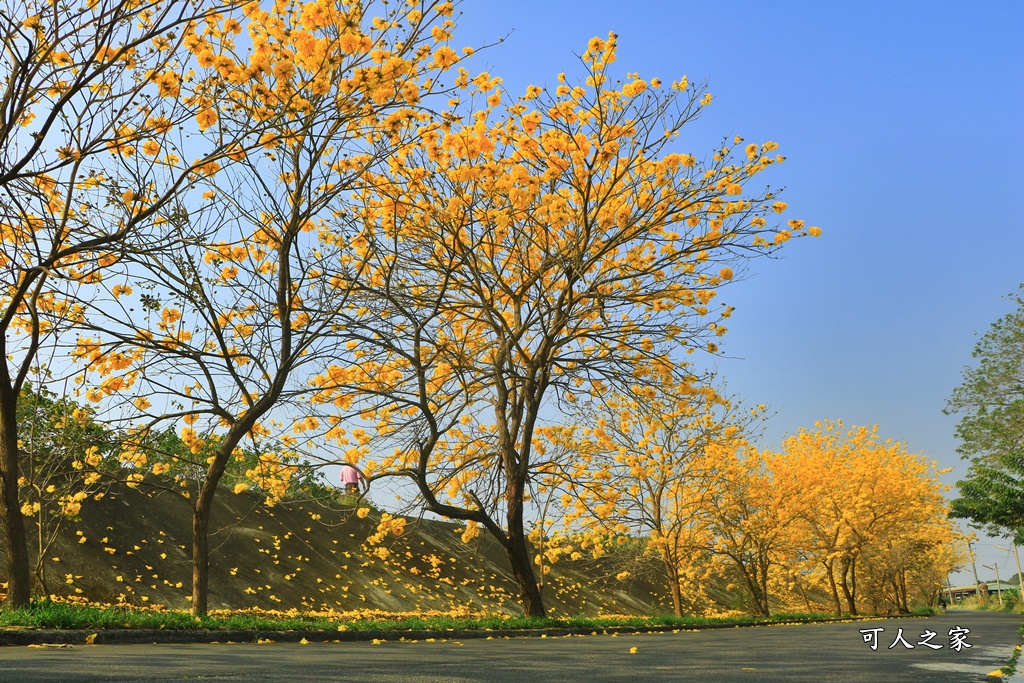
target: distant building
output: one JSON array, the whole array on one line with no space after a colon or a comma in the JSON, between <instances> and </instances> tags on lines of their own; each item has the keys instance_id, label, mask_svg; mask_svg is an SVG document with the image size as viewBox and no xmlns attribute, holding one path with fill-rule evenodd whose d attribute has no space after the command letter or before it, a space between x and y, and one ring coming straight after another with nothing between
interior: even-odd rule
<instances>
[{"instance_id":1,"label":"distant building","mask_svg":"<svg viewBox=\"0 0 1024 683\"><path fill-rule=\"evenodd\" d=\"M990 582L984 582L980 585L987 589L987 594L991 596L997 595L998 590L1004 591L1013 590L1019 590L1020 586L1016 583L1010 583L1003 581L998 582L998 589L996 581ZM977 588L974 584L966 585L954 586L943 592L947 594L951 592L955 600L960 600L965 597L972 597L976 595Z\"/></svg>"}]
</instances>

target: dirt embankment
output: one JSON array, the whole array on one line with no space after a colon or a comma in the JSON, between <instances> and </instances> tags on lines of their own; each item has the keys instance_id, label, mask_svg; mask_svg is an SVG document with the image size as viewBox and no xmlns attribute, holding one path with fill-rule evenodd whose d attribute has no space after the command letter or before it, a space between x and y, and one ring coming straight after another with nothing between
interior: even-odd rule
<instances>
[{"instance_id":1,"label":"dirt embankment","mask_svg":"<svg viewBox=\"0 0 1024 683\"><path fill-rule=\"evenodd\" d=\"M484 533L467 544L460 539L461 528L449 523L409 519L402 536L389 535L379 546L364 545L381 518L375 511L360 519L353 508L328 509L315 503L289 503L267 508L251 493L234 494L228 491L218 493L211 529L210 609L240 609L254 607L267 609L424 611L467 607L474 611L521 613L516 590L502 548ZM191 512L185 501L171 494L116 487L100 501L86 500L78 522L67 522L45 560L49 594L82 596L97 601L188 609L191 592ZM598 564L563 560L551 567L543 589L546 605L552 615L651 614L671 609L661 587L643 581L619 582Z\"/></svg>"}]
</instances>

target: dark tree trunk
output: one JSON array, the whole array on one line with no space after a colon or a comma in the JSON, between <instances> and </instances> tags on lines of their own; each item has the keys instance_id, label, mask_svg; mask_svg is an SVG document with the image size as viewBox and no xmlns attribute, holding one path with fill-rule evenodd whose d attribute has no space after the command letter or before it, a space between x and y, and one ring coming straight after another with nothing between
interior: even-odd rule
<instances>
[{"instance_id":1,"label":"dark tree trunk","mask_svg":"<svg viewBox=\"0 0 1024 683\"><path fill-rule=\"evenodd\" d=\"M762 603L761 607L763 616L770 617L770 608L768 586L768 575L770 567L770 562L766 554L763 554L757 566L758 567L760 582L760 591Z\"/></svg>"},{"instance_id":2,"label":"dark tree trunk","mask_svg":"<svg viewBox=\"0 0 1024 683\"><path fill-rule=\"evenodd\" d=\"M208 591L209 557L208 532L209 524L208 510L201 510L198 500L193 510L192 537L192 604L191 613L195 616L203 616L207 614L208 608Z\"/></svg>"},{"instance_id":3,"label":"dark tree trunk","mask_svg":"<svg viewBox=\"0 0 1024 683\"><path fill-rule=\"evenodd\" d=\"M528 548L522 535L509 535L508 555L513 575L520 589L524 615L530 617L545 617L546 613L540 591L530 561Z\"/></svg>"},{"instance_id":4,"label":"dark tree trunk","mask_svg":"<svg viewBox=\"0 0 1024 683\"><path fill-rule=\"evenodd\" d=\"M427 480L427 463L435 441L420 444L420 465L415 475L417 485L426 502L426 509L450 519L471 520L481 524L504 549L514 578L520 590L524 614L533 617L546 617L541 591L535 576L530 556L530 549L523 527L523 486L516 486L511 476L506 486L507 516L506 514L507 530L502 528L483 510L483 506L473 511L449 505L438 501Z\"/></svg>"},{"instance_id":5,"label":"dark tree trunk","mask_svg":"<svg viewBox=\"0 0 1024 683\"><path fill-rule=\"evenodd\" d=\"M806 612L809 614L812 612L812 608L806 593L801 583L797 580L796 585L798 590L801 595L805 605Z\"/></svg>"},{"instance_id":6,"label":"dark tree trunk","mask_svg":"<svg viewBox=\"0 0 1024 683\"><path fill-rule=\"evenodd\" d=\"M834 601L835 615L838 619L842 617L842 609L833 567L833 561L826 562L824 565Z\"/></svg>"},{"instance_id":7,"label":"dark tree trunk","mask_svg":"<svg viewBox=\"0 0 1024 683\"><path fill-rule=\"evenodd\" d=\"M758 576L759 572L756 566L752 568L745 565L739 558L732 557L744 579L753 602L755 610L758 616L768 616L766 606L767 602L765 596L761 595L760 581Z\"/></svg>"},{"instance_id":8,"label":"dark tree trunk","mask_svg":"<svg viewBox=\"0 0 1024 683\"><path fill-rule=\"evenodd\" d=\"M19 499L18 480L20 476L16 411L16 396L7 385L0 388L0 473L2 488L0 492L0 518L3 528L3 542L6 560L7 587L6 606L13 609L28 606L31 595L31 573L25 527Z\"/></svg>"},{"instance_id":9,"label":"dark tree trunk","mask_svg":"<svg viewBox=\"0 0 1024 683\"><path fill-rule=\"evenodd\" d=\"M844 559L841 563L841 574L839 583L844 595L850 616L855 616L858 614L853 593L850 588L848 581L849 580L852 566L851 562Z\"/></svg>"},{"instance_id":10,"label":"dark tree trunk","mask_svg":"<svg viewBox=\"0 0 1024 683\"><path fill-rule=\"evenodd\" d=\"M666 573L669 580L674 612L677 617L683 617L682 610L681 591L680 587L678 565L674 562L666 558L665 561Z\"/></svg>"},{"instance_id":11,"label":"dark tree trunk","mask_svg":"<svg viewBox=\"0 0 1024 683\"><path fill-rule=\"evenodd\" d=\"M236 425L224 439L208 469L205 479L199 487L193 508L192 573L192 606L191 613L195 616L206 616L208 609L209 556L209 527L214 497L232 451L241 439L242 430L249 429L250 423L240 426Z\"/></svg>"},{"instance_id":12,"label":"dark tree trunk","mask_svg":"<svg viewBox=\"0 0 1024 683\"><path fill-rule=\"evenodd\" d=\"M856 566L857 568L856 556L850 562L850 593L852 598L856 603L857 595L857 577Z\"/></svg>"},{"instance_id":13,"label":"dark tree trunk","mask_svg":"<svg viewBox=\"0 0 1024 683\"><path fill-rule=\"evenodd\" d=\"M507 528L507 545L505 546L513 576L519 586L524 613L528 617L545 617L546 613L529 554L529 548L523 526L523 506L522 495L512 492L508 501ZM514 483L509 482L509 488L514 487Z\"/></svg>"}]
</instances>

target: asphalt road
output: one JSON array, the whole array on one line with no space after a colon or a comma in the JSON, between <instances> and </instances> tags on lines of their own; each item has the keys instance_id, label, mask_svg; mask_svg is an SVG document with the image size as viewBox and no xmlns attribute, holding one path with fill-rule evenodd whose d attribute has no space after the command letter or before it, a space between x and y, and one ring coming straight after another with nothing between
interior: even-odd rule
<instances>
[{"instance_id":1,"label":"asphalt road","mask_svg":"<svg viewBox=\"0 0 1024 683\"><path fill-rule=\"evenodd\" d=\"M53 681L350 681L412 683L506 683L558 681L625 683L633 681L774 681L866 683L916 681L945 682L994 681L985 675L1001 667L1020 641L1021 616L952 610L945 615L923 619L901 619L657 633L484 640L480 639L369 643L145 645L82 645L71 648L0 647L0 682L11 683ZM951 647L950 628L970 629L959 652ZM877 629L877 649L872 650L861 629ZM935 633L928 643L941 646L938 650L920 644L926 631ZM909 648L896 641L901 627Z\"/></svg>"}]
</instances>

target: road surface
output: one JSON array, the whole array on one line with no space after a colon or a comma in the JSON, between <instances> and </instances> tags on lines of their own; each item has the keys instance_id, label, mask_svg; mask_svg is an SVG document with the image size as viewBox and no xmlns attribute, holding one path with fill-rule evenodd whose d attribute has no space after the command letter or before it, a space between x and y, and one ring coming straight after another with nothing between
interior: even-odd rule
<instances>
[{"instance_id":1,"label":"road surface","mask_svg":"<svg viewBox=\"0 0 1024 683\"><path fill-rule=\"evenodd\" d=\"M1021 639L1017 632L1022 616L953 610L937 617L656 633L503 639L434 640L370 642L165 645L82 645L71 647L0 647L0 682L34 683L56 681L266 681L283 682L356 681L378 683L499 683L581 681L588 683L627 683L633 681L733 681L754 683L772 681L864 683L918 681L958 683L996 680L985 675L1003 665Z\"/></svg>"}]
</instances>

